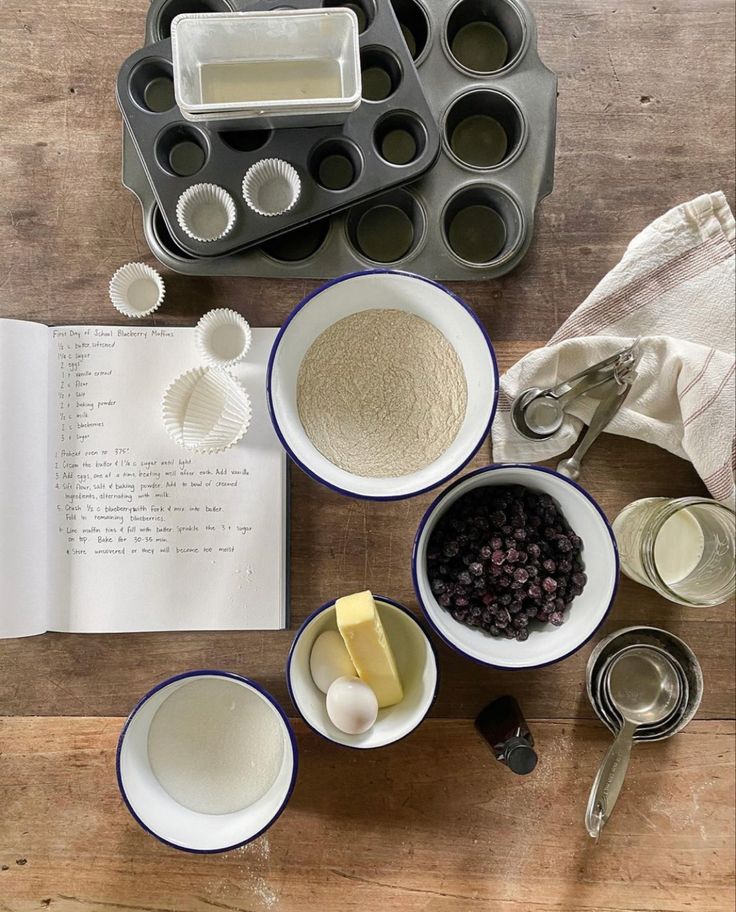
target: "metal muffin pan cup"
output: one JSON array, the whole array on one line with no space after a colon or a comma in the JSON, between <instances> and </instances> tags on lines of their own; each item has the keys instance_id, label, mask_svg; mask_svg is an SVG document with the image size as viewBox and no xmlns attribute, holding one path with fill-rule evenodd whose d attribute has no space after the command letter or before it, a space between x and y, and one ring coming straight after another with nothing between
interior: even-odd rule
<instances>
[{"instance_id":1,"label":"metal muffin pan cup","mask_svg":"<svg viewBox=\"0 0 736 912\"><path fill-rule=\"evenodd\" d=\"M278 129L232 121L193 124L185 119L175 103L150 105L153 83L156 97L165 98L164 86L171 77L171 39L163 39L132 54L122 65L117 80L118 103L156 201L178 250L199 260L217 258L213 272L218 273L225 256L262 243L284 232L347 207L371 196L416 179L433 165L441 149L439 130L390 4L374 5L369 0L356 0L356 5L366 4L364 20L369 23L359 37L362 68L374 74L368 81L377 100L365 101L340 124ZM229 192L238 205L236 224L226 237L203 244L182 231L174 215L178 199L193 183L214 183ZM298 203L282 215L266 218L248 210L242 198L241 183L247 170L263 157L281 159L296 168L303 186ZM385 151L386 133L402 132L411 138L412 152L397 158ZM265 11L279 8L279 0L228 0L234 10ZM170 24L168 6L158 3L149 12L156 22ZM315 151L332 143L330 162L314 165ZM350 180L336 183L330 178L341 160ZM289 8L312 9L315 0L293 0ZM181 11L182 0L169 0L175 14Z\"/></svg>"},{"instance_id":2,"label":"metal muffin pan cup","mask_svg":"<svg viewBox=\"0 0 736 912\"><path fill-rule=\"evenodd\" d=\"M696 656L687 644L669 631L645 626L635 626L616 631L600 641L590 655L586 668L586 689L588 698L597 716L614 735L620 726L611 707L601 700L600 679L604 664L622 649L635 645L650 645L664 650L679 666L687 681L688 694L686 705L681 708L676 718L649 731L638 731L634 736L634 741L654 741L663 740L681 731L694 717L700 705L704 688L702 671Z\"/></svg>"},{"instance_id":3,"label":"metal muffin pan cup","mask_svg":"<svg viewBox=\"0 0 736 912\"><path fill-rule=\"evenodd\" d=\"M309 226L263 246L216 259L191 258L156 232L155 200L131 142L124 142L124 183L142 201L145 236L156 258L172 269L184 273L317 278L334 276L379 264L399 268L406 267L438 280L468 280L498 277L518 265L531 243L536 206L553 187L557 77L542 64L536 52L536 25L525 0L457 0L449 6L439 0L392 0L392 4L442 136L442 151L432 170L402 190L413 198L424 217L422 237L393 245L393 259L377 261L356 245L355 216L351 211L335 214L315 228ZM385 120L372 155L405 153L416 138L408 131L387 131ZM496 72L473 69L499 63L497 58L484 59L483 35L494 37L500 32L506 45L506 59ZM366 48L372 46L371 27L376 7L372 0L353 0L345 5L362 11L358 18L365 24L361 37ZM154 0L148 19L148 39L160 38L157 23L165 21L167 4L186 0ZM352 164L343 162L342 173L364 166L359 151ZM371 202L381 209L392 200L391 191ZM370 202L360 202L358 211L364 215Z\"/></svg>"}]
</instances>

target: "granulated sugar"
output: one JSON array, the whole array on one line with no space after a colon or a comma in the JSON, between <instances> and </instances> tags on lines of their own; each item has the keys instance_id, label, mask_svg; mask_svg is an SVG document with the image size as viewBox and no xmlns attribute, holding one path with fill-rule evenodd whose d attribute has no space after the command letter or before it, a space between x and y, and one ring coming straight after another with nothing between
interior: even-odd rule
<instances>
[{"instance_id":1,"label":"granulated sugar","mask_svg":"<svg viewBox=\"0 0 736 912\"><path fill-rule=\"evenodd\" d=\"M148 754L153 772L166 792L183 806L202 813L223 814L240 810L261 798L273 784L280 770L284 753L283 729L273 709L258 695L233 681L220 678L201 678L182 685L162 703L153 718L148 735Z\"/></svg>"},{"instance_id":2,"label":"granulated sugar","mask_svg":"<svg viewBox=\"0 0 736 912\"><path fill-rule=\"evenodd\" d=\"M422 469L443 454L455 439L466 413L467 387L464 371L455 349L436 327L416 315L393 309L374 309L360 312L339 320L322 333L309 348L301 364L297 382L297 403L300 420L311 442L332 464L362 477L397 477Z\"/></svg>"}]
</instances>

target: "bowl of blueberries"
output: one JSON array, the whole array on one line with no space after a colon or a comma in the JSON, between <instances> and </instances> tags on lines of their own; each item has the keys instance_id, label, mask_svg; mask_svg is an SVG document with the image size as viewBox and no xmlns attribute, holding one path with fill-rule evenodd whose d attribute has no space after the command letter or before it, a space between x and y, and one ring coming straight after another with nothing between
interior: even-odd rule
<instances>
[{"instance_id":1,"label":"bowl of blueberries","mask_svg":"<svg viewBox=\"0 0 736 912\"><path fill-rule=\"evenodd\" d=\"M565 659L586 643L600 627L614 602L619 576L619 557L611 526L595 500L578 484L552 470L537 465L507 464L484 467L457 480L440 494L423 516L414 541L412 568L415 591L426 618L437 635L456 651L482 664L500 668L521 669L539 667Z\"/></svg>"}]
</instances>

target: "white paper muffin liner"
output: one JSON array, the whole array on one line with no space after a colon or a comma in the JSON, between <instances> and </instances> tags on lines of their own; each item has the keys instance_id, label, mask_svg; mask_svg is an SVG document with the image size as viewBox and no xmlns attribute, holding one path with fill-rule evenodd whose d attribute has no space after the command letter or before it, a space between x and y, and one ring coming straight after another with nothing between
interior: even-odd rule
<instances>
[{"instance_id":1,"label":"white paper muffin liner","mask_svg":"<svg viewBox=\"0 0 736 912\"><path fill-rule=\"evenodd\" d=\"M109 284L109 294L111 302L118 311L129 318L141 318L149 315L159 308L165 298L165 286L162 278L156 270L143 263L134 262L123 265L113 275Z\"/></svg>"},{"instance_id":2,"label":"white paper muffin liner","mask_svg":"<svg viewBox=\"0 0 736 912\"><path fill-rule=\"evenodd\" d=\"M249 395L239 382L224 370L208 367L200 367L180 375L166 390L162 401L163 424L174 441L184 448L200 452L213 453L227 449L236 443L246 434L251 418L251 405Z\"/></svg>"},{"instance_id":3,"label":"white paper muffin liner","mask_svg":"<svg viewBox=\"0 0 736 912\"><path fill-rule=\"evenodd\" d=\"M244 358L251 346L252 334L248 322L239 314L231 309L219 308L205 313L196 326L195 339L198 352L204 362L213 367L228 368Z\"/></svg>"},{"instance_id":4,"label":"white paper muffin liner","mask_svg":"<svg viewBox=\"0 0 736 912\"><path fill-rule=\"evenodd\" d=\"M237 213L235 201L227 191L215 184L207 183L199 183L188 188L179 197L176 208L176 216L181 229L192 239L202 242L211 242L225 237L234 227Z\"/></svg>"},{"instance_id":5,"label":"white paper muffin liner","mask_svg":"<svg viewBox=\"0 0 736 912\"><path fill-rule=\"evenodd\" d=\"M244 199L249 208L258 214L265 216L274 216L286 213L296 205L301 193L301 181L297 171L292 165L281 159L271 158L258 161L250 167L243 178L242 191Z\"/></svg>"}]
</instances>

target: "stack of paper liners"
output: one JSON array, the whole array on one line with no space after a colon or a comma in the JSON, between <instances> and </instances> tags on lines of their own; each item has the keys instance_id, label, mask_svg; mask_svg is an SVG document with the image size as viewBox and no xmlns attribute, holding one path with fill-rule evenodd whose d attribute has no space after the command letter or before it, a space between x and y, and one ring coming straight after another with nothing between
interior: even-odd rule
<instances>
[{"instance_id":1,"label":"stack of paper liners","mask_svg":"<svg viewBox=\"0 0 736 912\"><path fill-rule=\"evenodd\" d=\"M376 694L379 708L391 706L403 700L403 690L392 649L384 631L377 608L371 592L366 591L338 599L335 605L337 625L358 675Z\"/></svg>"},{"instance_id":2,"label":"stack of paper liners","mask_svg":"<svg viewBox=\"0 0 736 912\"><path fill-rule=\"evenodd\" d=\"M172 438L183 447L205 452L219 452L235 444L246 433L251 417L250 399L244 388L225 371L207 367L202 367L188 371L176 379L166 391L162 404L164 425Z\"/></svg>"}]
</instances>

